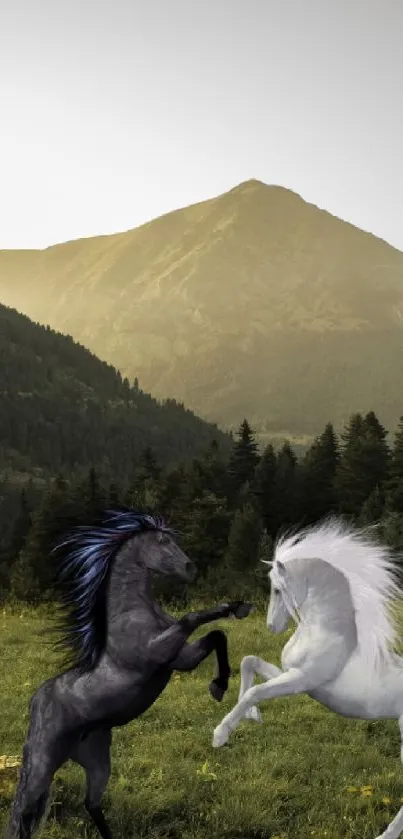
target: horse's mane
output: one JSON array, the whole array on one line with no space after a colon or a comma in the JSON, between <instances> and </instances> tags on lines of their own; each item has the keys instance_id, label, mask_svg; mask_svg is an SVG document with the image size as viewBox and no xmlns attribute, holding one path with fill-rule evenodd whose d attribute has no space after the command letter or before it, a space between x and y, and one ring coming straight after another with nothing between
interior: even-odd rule
<instances>
[{"instance_id":1,"label":"horse's mane","mask_svg":"<svg viewBox=\"0 0 403 839\"><path fill-rule=\"evenodd\" d=\"M344 575L349 584L355 614L358 642L362 654L365 658L369 669L372 673L381 661L390 660L398 641L397 627L390 608L395 600L401 598L402 590L398 583L398 564L391 550L376 540L373 535L373 528L356 529L340 519L331 518L309 528L283 536L278 541L275 547L273 570L278 562L286 564L297 558L322 559Z\"/></svg>"},{"instance_id":2,"label":"horse's mane","mask_svg":"<svg viewBox=\"0 0 403 839\"><path fill-rule=\"evenodd\" d=\"M103 510L96 521L89 525L79 525L70 530L52 550L56 558L55 580L60 608L60 619L56 629L60 637L55 646L67 652L66 665L78 667L83 673L93 669L105 646L107 629L106 620L106 586L115 556L124 544L135 535L148 530L172 532L162 518L121 506Z\"/></svg>"}]
</instances>

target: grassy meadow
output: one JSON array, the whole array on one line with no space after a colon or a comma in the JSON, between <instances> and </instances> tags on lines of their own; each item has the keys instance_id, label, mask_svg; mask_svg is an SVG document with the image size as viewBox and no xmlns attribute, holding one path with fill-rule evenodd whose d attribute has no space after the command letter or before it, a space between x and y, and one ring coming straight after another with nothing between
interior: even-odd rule
<instances>
[{"instance_id":1,"label":"grassy meadow","mask_svg":"<svg viewBox=\"0 0 403 839\"><path fill-rule=\"evenodd\" d=\"M396 721L369 722L349 720L335 715L306 696L278 699L261 705L265 725L244 721L223 749L214 750L211 745L213 729L236 701L239 685L239 664L242 657L252 652L278 664L285 637L276 638L265 631L263 609L243 621L222 621L217 624L228 632L233 676L230 688L221 705L211 700L207 687L215 666L212 656L192 674L175 674L164 694L140 719L114 733L112 753L112 775L105 799L105 808L115 839L217 839L375 839L403 803L403 772L400 762L400 740ZM0 614L1 674L0 693L0 836L4 831L17 777L14 757L19 757L27 728L27 704L32 691L45 678L56 672L57 660L50 651L45 628L48 619L45 613L5 609ZM66 839L97 836L83 808L84 787L82 770L69 763L58 772L53 783L53 801L48 820L41 834L46 839Z\"/></svg>"}]
</instances>

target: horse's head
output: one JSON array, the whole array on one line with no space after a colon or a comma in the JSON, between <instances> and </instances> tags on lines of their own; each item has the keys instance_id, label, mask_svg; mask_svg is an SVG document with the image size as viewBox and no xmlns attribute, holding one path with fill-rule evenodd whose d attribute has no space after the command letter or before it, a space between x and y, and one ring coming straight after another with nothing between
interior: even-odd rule
<instances>
[{"instance_id":1,"label":"horse's head","mask_svg":"<svg viewBox=\"0 0 403 839\"><path fill-rule=\"evenodd\" d=\"M292 574L285 564L279 561L274 561L268 576L271 584L271 590L267 616L267 626L269 630L277 634L286 631L290 618L299 619L298 613L307 596L308 590L307 581L304 575L296 573Z\"/></svg>"},{"instance_id":2,"label":"horse's head","mask_svg":"<svg viewBox=\"0 0 403 839\"><path fill-rule=\"evenodd\" d=\"M191 582L195 579L196 573L196 566L178 546L169 532L162 530L151 530L142 534L138 537L142 542L142 558L145 566L150 570L162 574L175 576L186 582Z\"/></svg>"}]
</instances>

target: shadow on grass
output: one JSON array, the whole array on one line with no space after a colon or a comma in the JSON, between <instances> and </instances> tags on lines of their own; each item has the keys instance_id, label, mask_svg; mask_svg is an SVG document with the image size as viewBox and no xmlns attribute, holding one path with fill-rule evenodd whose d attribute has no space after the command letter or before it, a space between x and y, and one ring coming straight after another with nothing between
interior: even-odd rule
<instances>
[{"instance_id":1,"label":"shadow on grass","mask_svg":"<svg viewBox=\"0 0 403 839\"><path fill-rule=\"evenodd\" d=\"M156 805L154 799L152 811L144 807L144 798L140 804L136 800L136 794L127 790L106 792L103 802L104 813L110 825L114 839L183 839L183 837L198 836L216 838L216 834L203 818L198 818L196 802L191 802L179 799L171 802L161 802L160 806ZM51 802L46 821L41 832L42 837L64 835L80 839L96 839L98 834L84 808L84 788L81 784L68 782L62 778L56 777L52 785ZM273 834L266 828L226 827L220 833L222 839L268 839ZM3 830L8 820L15 789L15 775L10 778L12 790L0 799ZM276 839L288 835L276 833Z\"/></svg>"}]
</instances>

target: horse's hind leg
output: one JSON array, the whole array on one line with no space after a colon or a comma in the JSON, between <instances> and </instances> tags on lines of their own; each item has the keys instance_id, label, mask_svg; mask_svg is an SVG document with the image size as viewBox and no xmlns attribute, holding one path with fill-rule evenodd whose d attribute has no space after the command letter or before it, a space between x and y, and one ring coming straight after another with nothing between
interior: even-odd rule
<instances>
[{"instance_id":1,"label":"horse's hind leg","mask_svg":"<svg viewBox=\"0 0 403 839\"><path fill-rule=\"evenodd\" d=\"M218 674L211 682L209 688L211 694L217 701L221 701L228 687L228 682L231 672L228 657L228 648L226 634L221 630L213 630L198 640L184 646L176 659L172 662L170 666L172 670L185 671L192 671L214 650L216 651L218 670Z\"/></svg>"},{"instance_id":2,"label":"horse's hind leg","mask_svg":"<svg viewBox=\"0 0 403 839\"><path fill-rule=\"evenodd\" d=\"M36 831L46 814L51 781L51 776L46 782L43 778L33 784L31 778L27 778L28 771L27 762L27 752L24 747L23 754L23 759L17 791L9 824L5 835L5 839L30 839Z\"/></svg>"},{"instance_id":3,"label":"horse's hind leg","mask_svg":"<svg viewBox=\"0 0 403 839\"><path fill-rule=\"evenodd\" d=\"M46 809L51 783L55 772L66 759L66 743L61 735L58 735L59 718L62 712L59 706L52 700L49 685L45 684L34 695L30 703L31 720L27 740L24 746L20 774L10 820L7 829L5 839L31 839L46 813Z\"/></svg>"},{"instance_id":4,"label":"horse's hind leg","mask_svg":"<svg viewBox=\"0 0 403 839\"><path fill-rule=\"evenodd\" d=\"M102 839L112 839L112 835L103 813L101 805L101 801L110 777L110 756L111 734L110 729L96 729L77 741L70 753L70 759L79 764L86 771L87 788L85 802L86 809L96 826Z\"/></svg>"},{"instance_id":5,"label":"horse's hind leg","mask_svg":"<svg viewBox=\"0 0 403 839\"><path fill-rule=\"evenodd\" d=\"M238 702L240 701L244 694L253 684L255 674L262 676L266 681L281 674L281 669L274 665L265 661L258 656L250 655L243 658L240 666L241 680ZM257 706L252 706L245 714L245 719L249 719L258 722L262 722L262 718L259 710Z\"/></svg>"},{"instance_id":6,"label":"horse's hind leg","mask_svg":"<svg viewBox=\"0 0 403 839\"><path fill-rule=\"evenodd\" d=\"M381 835L375 838L377 839L398 839L403 833L403 808L402 806L392 821ZM398 721L399 725L401 740L401 760L403 763L403 716L401 716Z\"/></svg>"}]
</instances>

